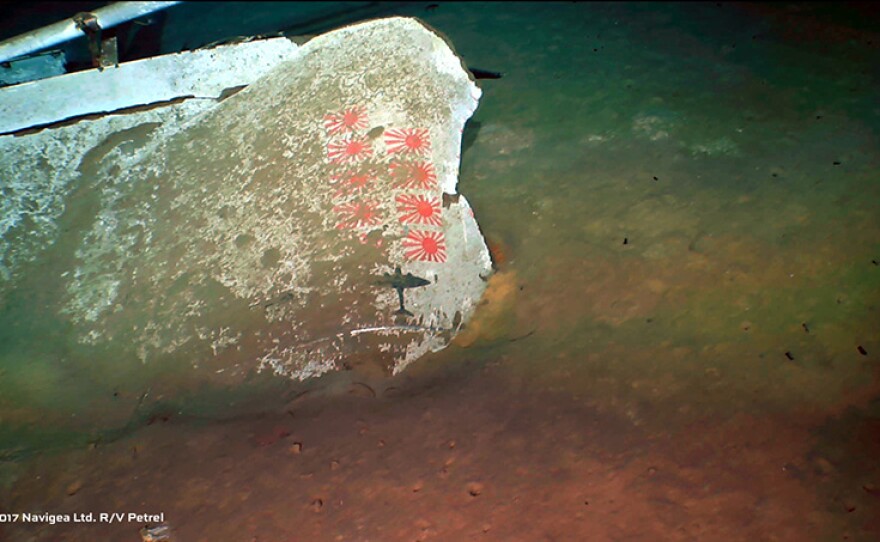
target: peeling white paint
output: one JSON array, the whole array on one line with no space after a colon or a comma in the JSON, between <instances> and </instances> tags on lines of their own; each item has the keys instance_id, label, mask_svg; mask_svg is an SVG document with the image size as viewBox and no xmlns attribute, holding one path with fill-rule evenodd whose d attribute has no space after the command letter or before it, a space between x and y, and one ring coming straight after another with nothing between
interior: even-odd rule
<instances>
[{"instance_id":1,"label":"peeling white paint","mask_svg":"<svg viewBox=\"0 0 880 542\"><path fill-rule=\"evenodd\" d=\"M129 116L109 117L34 134L33 145L52 140L62 150L49 158L59 176L34 171L32 177L63 181L41 200L47 227L31 227L41 241L4 260L9 288L19 283L18 270L46 255L66 265L57 309L85 345L126 344L142 362L171 356L197 366L204 362L245 364L292 378L311 378L341 367L352 354L374 353L390 372L398 372L426 352L442 349L455 334L455 321L468 320L492 270L487 248L465 197L441 206L442 194L455 192L463 126L476 107L480 91L441 37L413 19L394 18L354 25L314 39L245 90L195 115L173 119L173 108L138 113L156 121L147 133L119 133L138 126ZM415 276L422 281L404 290L405 313L389 277ZM343 184L339 177L356 173L354 166L366 168L365 185ZM345 146L354 137L364 140L358 150ZM343 116L360 107L352 120ZM344 126L338 134L327 126Z\"/></svg>"}]
</instances>

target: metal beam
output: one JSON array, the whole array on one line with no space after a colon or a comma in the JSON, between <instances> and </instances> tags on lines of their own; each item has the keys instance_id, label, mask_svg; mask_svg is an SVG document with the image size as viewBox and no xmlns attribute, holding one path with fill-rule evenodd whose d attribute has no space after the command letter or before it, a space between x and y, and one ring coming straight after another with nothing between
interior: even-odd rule
<instances>
[{"instance_id":1,"label":"metal beam","mask_svg":"<svg viewBox=\"0 0 880 542\"><path fill-rule=\"evenodd\" d=\"M73 17L36 30L34 30L10 39L0 42L0 62L4 62L42 50L85 35L78 27ZM133 1L114 3L90 12L97 17L97 21L100 28L105 29L181 3L177 1Z\"/></svg>"}]
</instances>

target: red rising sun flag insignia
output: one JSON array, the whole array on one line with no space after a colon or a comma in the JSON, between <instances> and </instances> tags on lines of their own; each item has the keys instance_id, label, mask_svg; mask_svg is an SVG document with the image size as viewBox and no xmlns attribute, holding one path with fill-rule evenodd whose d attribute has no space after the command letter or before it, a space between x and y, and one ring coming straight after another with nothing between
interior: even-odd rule
<instances>
[{"instance_id":1,"label":"red rising sun flag insignia","mask_svg":"<svg viewBox=\"0 0 880 542\"><path fill-rule=\"evenodd\" d=\"M392 129L385 132L385 142L388 154L403 154L426 155L430 149L430 141L427 129Z\"/></svg>"},{"instance_id":2,"label":"red rising sun flag insignia","mask_svg":"<svg viewBox=\"0 0 880 542\"><path fill-rule=\"evenodd\" d=\"M401 188L410 189L422 189L426 190L436 188L437 183L437 179L434 167L430 162L419 161L417 162L392 162L389 166L389 172L396 185Z\"/></svg>"},{"instance_id":3,"label":"red rising sun flag insignia","mask_svg":"<svg viewBox=\"0 0 880 542\"><path fill-rule=\"evenodd\" d=\"M339 229L357 229L380 225L381 219L378 209L378 205L372 201L356 201L337 205L332 209L337 213L339 221L336 227Z\"/></svg>"},{"instance_id":4,"label":"red rising sun flag insignia","mask_svg":"<svg viewBox=\"0 0 880 542\"><path fill-rule=\"evenodd\" d=\"M356 162L372 155L373 151L367 138L360 138L348 137L350 138L337 139L330 142L327 147L328 157L331 162L340 163Z\"/></svg>"},{"instance_id":5,"label":"red rising sun flag insignia","mask_svg":"<svg viewBox=\"0 0 880 542\"><path fill-rule=\"evenodd\" d=\"M401 194L396 197L397 209L400 214L400 222L406 224L419 224L437 226L441 226L442 222L440 214L440 205L439 198L431 198L420 195Z\"/></svg>"},{"instance_id":6,"label":"red rising sun flag insignia","mask_svg":"<svg viewBox=\"0 0 880 542\"><path fill-rule=\"evenodd\" d=\"M446 250L445 239L442 232L413 230L403 240L403 245L406 257L411 260L435 262L446 262Z\"/></svg>"},{"instance_id":7,"label":"red rising sun flag insignia","mask_svg":"<svg viewBox=\"0 0 880 542\"><path fill-rule=\"evenodd\" d=\"M362 194L366 191L367 187L375 181L375 175L369 173L353 172L349 171L344 173L331 175L331 182L337 189L333 196L334 199L351 194Z\"/></svg>"},{"instance_id":8,"label":"red rising sun flag insignia","mask_svg":"<svg viewBox=\"0 0 880 542\"><path fill-rule=\"evenodd\" d=\"M350 133L359 130L363 130L367 128L368 122L365 108L361 106L356 106L344 110L338 113L331 113L324 116L324 127L329 135L334 135L340 133Z\"/></svg>"}]
</instances>

